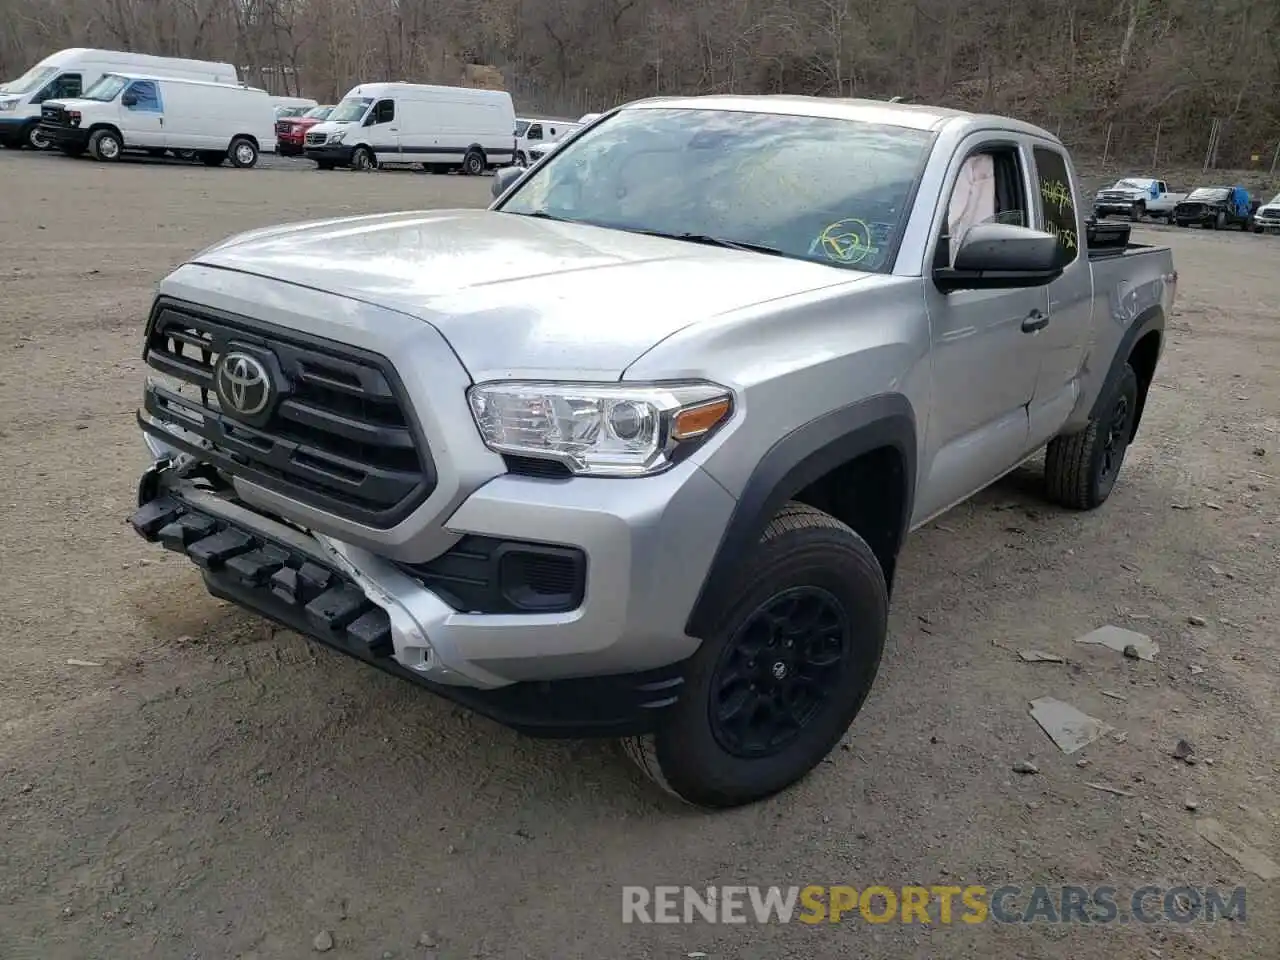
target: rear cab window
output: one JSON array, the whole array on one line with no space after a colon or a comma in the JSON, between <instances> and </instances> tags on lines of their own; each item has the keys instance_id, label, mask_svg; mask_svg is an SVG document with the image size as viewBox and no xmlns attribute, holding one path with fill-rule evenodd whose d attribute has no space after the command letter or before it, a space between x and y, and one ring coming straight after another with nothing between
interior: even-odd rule
<instances>
[{"instance_id":1,"label":"rear cab window","mask_svg":"<svg viewBox=\"0 0 1280 960\"><path fill-rule=\"evenodd\" d=\"M1076 210L1075 197L1065 156L1060 150L1036 145L1033 149L1033 156L1036 168L1040 207L1045 230L1057 237L1059 262L1064 267L1075 261L1079 254L1078 217Z\"/></svg>"}]
</instances>

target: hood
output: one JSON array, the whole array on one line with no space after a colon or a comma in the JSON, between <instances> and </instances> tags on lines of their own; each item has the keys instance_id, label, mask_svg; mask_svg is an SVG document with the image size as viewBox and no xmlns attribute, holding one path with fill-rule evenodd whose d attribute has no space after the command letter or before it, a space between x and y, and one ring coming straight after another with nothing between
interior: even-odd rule
<instances>
[{"instance_id":1,"label":"hood","mask_svg":"<svg viewBox=\"0 0 1280 960\"><path fill-rule=\"evenodd\" d=\"M348 129L355 125L355 121L340 121L324 120L316 122L311 128L311 132L323 133L328 134Z\"/></svg>"},{"instance_id":2,"label":"hood","mask_svg":"<svg viewBox=\"0 0 1280 960\"><path fill-rule=\"evenodd\" d=\"M872 275L818 264L480 209L399 213L295 225L243 234L196 255L194 262L280 280L410 314L438 328L475 379L575 374L588 379L615 379L643 352L689 324L772 300L865 280Z\"/></svg>"}]
</instances>

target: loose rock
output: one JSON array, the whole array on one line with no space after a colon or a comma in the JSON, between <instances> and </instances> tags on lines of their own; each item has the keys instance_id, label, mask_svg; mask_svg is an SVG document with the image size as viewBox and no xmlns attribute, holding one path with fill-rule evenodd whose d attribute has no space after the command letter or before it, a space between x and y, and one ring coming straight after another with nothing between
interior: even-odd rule
<instances>
[{"instance_id":1,"label":"loose rock","mask_svg":"<svg viewBox=\"0 0 1280 960\"><path fill-rule=\"evenodd\" d=\"M332 949L334 945L333 936L327 931L322 931L313 938L313 947L316 952L326 952Z\"/></svg>"},{"instance_id":2,"label":"loose rock","mask_svg":"<svg viewBox=\"0 0 1280 960\"><path fill-rule=\"evenodd\" d=\"M1012 770L1017 773L1024 774L1037 774L1040 772L1038 767L1030 761L1026 760L1022 760L1015 762L1012 766Z\"/></svg>"},{"instance_id":3,"label":"loose rock","mask_svg":"<svg viewBox=\"0 0 1280 960\"><path fill-rule=\"evenodd\" d=\"M1190 615L1187 619L1188 623L1193 626L1202 627L1207 625L1207 619L1198 615Z\"/></svg>"},{"instance_id":4,"label":"loose rock","mask_svg":"<svg viewBox=\"0 0 1280 960\"><path fill-rule=\"evenodd\" d=\"M1194 811L1197 810L1199 805L1197 800L1189 794L1184 801L1185 808L1190 811Z\"/></svg>"}]
</instances>

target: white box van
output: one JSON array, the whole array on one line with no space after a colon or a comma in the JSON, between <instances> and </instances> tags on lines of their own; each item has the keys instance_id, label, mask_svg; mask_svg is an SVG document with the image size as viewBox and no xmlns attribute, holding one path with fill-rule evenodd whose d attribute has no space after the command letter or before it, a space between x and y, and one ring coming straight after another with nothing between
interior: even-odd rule
<instances>
[{"instance_id":1,"label":"white box van","mask_svg":"<svg viewBox=\"0 0 1280 960\"><path fill-rule=\"evenodd\" d=\"M199 61L96 49L74 48L60 51L42 60L20 77L0 85L0 144L12 148L30 146L38 149L46 147L38 132L42 104L47 100L79 97L106 73L122 72L151 76L180 77L211 82L237 84L239 80L235 67L229 63Z\"/></svg>"},{"instance_id":2,"label":"white box van","mask_svg":"<svg viewBox=\"0 0 1280 960\"><path fill-rule=\"evenodd\" d=\"M125 151L143 151L160 156L166 151L191 151L208 165L215 166L229 158L236 167L253 167L261 151L276 151L275 118L269 95L263 90L240 85L211 83L177 78L114 73L105 75L80 98L44 102L39 131L52 144L73 157L87 152L96 160L114 161Z\"/></svg>"},{"instance_id":3,"label":"white box van","mask_svg":"<svg viewBox=\"0 0 1280 960\"><path fill-rule=\"evenodd\" d=\"M557 141L580 128L576 122L551 119L527 118L517 118L516 127L516 148L515 163L523 167L529 164L531 150L542 149L544 153L546 145Z\"/></svg>"},{"instance_id":4,"label":"white box van","mask_svg":"<svg viewBox=\"0 0 1280 960\"><path fill-rule=\"evenodd\" d=\"M515 151L515 117L511 96L504 91L391 82L363 84L351 89L327 119L307 131L305 153L324 171L340 165L369 170L382 163L418 163L428 170L441 173L454 168L475 176L492 167L511 164Z\"/></svg>"}]
</instances>

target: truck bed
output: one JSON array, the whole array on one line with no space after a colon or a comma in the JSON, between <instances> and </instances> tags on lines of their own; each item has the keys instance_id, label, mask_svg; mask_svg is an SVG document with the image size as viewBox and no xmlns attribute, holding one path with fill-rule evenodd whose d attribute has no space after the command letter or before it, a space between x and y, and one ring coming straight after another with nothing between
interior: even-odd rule
<instances>
[{"instance_id":1,"label":"truck bed","mask_svg":"<svg viewBox=\"0 0 1280 960\"><path fill-rule=\"evenodd\" d=\"M1131 234L1131 224L1124 222L1091 220L1086 221L1086 247L1088 258L1092 261L1104 260L1132 255L1149 251L1163 250L1167 248L1132 242L1130 238Z\"/></svg>"}]
</instances>

